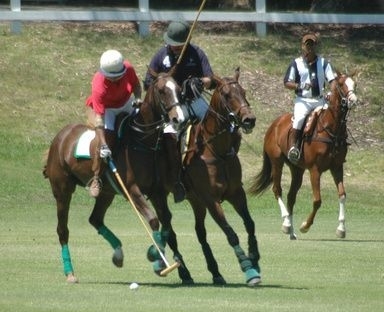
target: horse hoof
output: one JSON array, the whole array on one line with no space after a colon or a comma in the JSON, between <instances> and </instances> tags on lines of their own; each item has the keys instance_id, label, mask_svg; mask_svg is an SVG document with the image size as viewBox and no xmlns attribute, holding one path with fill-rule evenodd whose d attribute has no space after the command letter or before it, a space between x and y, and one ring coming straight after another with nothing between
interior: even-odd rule
<instances>
[{"instance_id":1,"label":"horse hoof","mask_svg":"<svg viewBox=\"0 0 384 312\"><path fill-rule=\"evenodd\" d=\"M192 278L190 279L186 279L182 280L182 285L186 285L186 286L190 285L194 285L195 284L193 279Z\"/></svg>"},{"instance_id":2,"label":"horse hoof","mask_svg":"<svg viewBox=\"0 0 384 312\"><path fill-rule=\"evenodd\" d=\"M297 240L297 237L295 233L291 234L290 235L290 240Z\"/></svg>"},{"instance_id":3,"label":"horse hoof","mask_svg":"<svg viewBox=\"0 0 384 312\"><path fill-rule=\"evenodd\" d=\"M284 234L289 234L290 232L290 227L283 225L282 225L281 229Z\"/></svg>"},{"instance_id":4,"label":"horse hoof","mask_svg":"<svg viewBox=\"0 0 384 312\"><path fill-rule=\"evenodd\" d=\"M339 238L345 238L346 236L346 231L342 231L338 229L336 231L336 236Z\"/></svg>"},{"instance_id":5,"label":"horse hoof","mask_svg":"<svg viewBox=\"0 0 384 312\"><path fill-rule=\"evenodd\" d=\"M75 277L73 273L70 273L68 274L66 279L67 283L73 284L78 283L78 279Z\"/></svg>"},{"instance_id":6,"label":"horse hoof","mask_svg":"<svg viewBox=\"0 0 384 312\"><path fill-rule=\"evenodd\" d=\"M246 282L248 286L254 286L259 283L261 282L261 278L259 272L256 271L256 269L252 268L249 269L245 271L246 278Z\"/></svg>"},{"instance_id":7,"label":"horse hoof","mask_svg":"<svg viewBox=\"0 0 384 312\"><path fill-rule=\"evenodd\" d=\"M214 277L213 280L213 284L216 285L225 285L227 284L225 280L222 276L217 276L219 277Z\"/></svg>"},{"instance_id":8,"label":"horse hoof","mask_svg":"<svg viewBox=\"0 0 384 312\"><path fill-rule=\"evenodd\" d=\"M300 228L300 232L303 233L307 233L309 231L310 227L310 226L307 225L307 222L303 222Z\"/></svg>"},{"instance_id":9,"label":"horse hoof","mask_svg":"<svg viewBox=\"0 0 384 312\"><path fill-rule=\"evenodd\" d=\"M116 248L112 258L112 261L115 266L120 268L123 267L123 263L124 257L123 252L121 248L122 247L117 247L119 248Z\"/></svg>"},{"instance_id":10,"label":"horse hoof","mask_svg":"<svg viewBox=\"0 0 384 312\"><path fill-rule=\"evenodd\" d=\"M248 286L253 287L261 283L261 278L259 277L255 277L257 278L254 278L248 281L247 284Z\"/></svg>"}]
</instances>

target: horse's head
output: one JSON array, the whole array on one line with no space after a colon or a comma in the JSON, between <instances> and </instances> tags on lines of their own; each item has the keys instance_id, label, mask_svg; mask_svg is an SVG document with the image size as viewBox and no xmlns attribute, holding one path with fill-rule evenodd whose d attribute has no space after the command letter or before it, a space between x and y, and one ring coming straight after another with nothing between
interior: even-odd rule
<instances>
[{"instance_id":1,"label":"horse's head","mask_svg":"<svg viewBox=\"0 0 384 312\"><path fill-rule=\"evenodd\" d=\"M176 128L185 121L185 117L181 108L180 100L180 96L181 90L177 83L172 76L173 71L166 73L157 73L149 69L151 74L154 79L153 82L147 91L146 100L152 103L154 109L168 122L172 123Z\"/></svg>"},{"instance_id":2,"label":"horse's head","mask_svg":"<svg viewBox=\"0 0 384 312\"><path fill-rule=\"evenodd\" d=\"M341 102L349 108L353 107L357 102L357 97L355 93L355 88L356 84L353 78L356 73L355 71L352 75L342 74L339 72L337 72L335 90L333 90L337 95L341 97Z\"/></svg>"},{"instance_id":3,"label":"horse's head","mask_svg":"<svg viewBox=\"0 0 384 312\"><path fill-rule=\"evenodd\" d=\"M217 86L213 94L211 101L211 105L214 110L221 115L223 115L229 123L232 128L241 128L246 133L251 133L256 123L256 117L252 111L249 103L246 98L246 92L240 84L239 79L240 71L237 67L234 77L227 77L221 78L214 76L211 78L216 82Z\"/></svg>"}]
</instances>

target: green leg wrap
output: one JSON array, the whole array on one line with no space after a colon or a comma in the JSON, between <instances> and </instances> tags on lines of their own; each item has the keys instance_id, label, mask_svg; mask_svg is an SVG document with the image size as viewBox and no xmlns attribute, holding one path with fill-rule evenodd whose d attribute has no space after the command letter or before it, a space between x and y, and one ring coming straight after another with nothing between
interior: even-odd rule
<instances>
[{"instance_id":1,"label":"green leg wrap","mask_svg":"<svg viewBox=\"0 0 384 312\"><path fill-rule=\"evenodd\" d=\"M161 260L161 258L160 254L157 249L154 245L151 245L148 250L147 253L147 259L151 262ZM154 240L162 252L164 253L164 250L165 244L163 241L163 239L162 232L158 231L154 231L152 234ZM156 265L158 264L154 264L154 266Z\"/></svg>"},{"instance_id":2,"label":"green leg wrap","mask_svg":"<svg viewBox=\"0 0 384 312\"><path fill-rule=\"evenodd\" d=\"M169 231L165 230L162 229L161 232L161 237L164 248L165 246L168 241L169 235Z\"/></svg>"},{"instance_id":3,"label":"green leg wrap","mask_svg":"<svg viewBox=\"0 0 384 312\"><path fill-rule=\"evenodd\" d=\"M234 250L239 262L241 269L245 274L246 281L247 283L253 279L255 278L259 278L260 276L259 272L253 267L251 260L247 257L242 249L239 245L235 246L234 245Z\"/></svg>"},{"instance_id":4,"label":"green leg wrap","mask_svg":"<svg viewBox=\"0 0 384 312\"><path fill-rule=\"evenodd\" d=\"M161 249L163 249L165 246L165 242L163 241L162 232L158 231L153 231L152 235L154 240L160 248Z\"/></svg>"},{"instance_id":5,"label":"green leg wrap","mask_svg":"<svg viewBox=\"0 0 384 312\"><path fill-rule=\"evenodd\" d=\"M105 239L109 242L113 249L115 249L122 246L122 244L120 240L104 225L98 229L98 234L102 235L104 238Z\"/></svg>"},{"instance_id":6,"label":"green leg wrap","mask_svg":"<svg viewBox=\"0 0 384 312\"><path fill-rule=\"evenodd\" d=\"M153 262L153 269L156 274L160 276L160 272L164 269L166 268L166 266L163 260L157 260Z\"/></svg>"},{"instance_id":7,"label":"green leg wrap","mask_svg":"<svg viewBox=\"0 0 384 312\"><path fill-rule=\"evenodd\" d=\"M71 262L71 259L68 245L63 245L62 248L62 257L64 270L64 274L67 275L74 272Z\"/></svg>"},{"instance_id":8,"label":"green leg wrap","mask_svg":"<svg viewBox=\"0 0 384 312\"><path fill-rule=\"evenodd\" d=\"M246 272L247 270L252 268L252 263L248 257L245 254L242 248L238 245L236 246L234 246L235 253L237 257L241 268L243 272Z\"/></svg>"}]
</instances>

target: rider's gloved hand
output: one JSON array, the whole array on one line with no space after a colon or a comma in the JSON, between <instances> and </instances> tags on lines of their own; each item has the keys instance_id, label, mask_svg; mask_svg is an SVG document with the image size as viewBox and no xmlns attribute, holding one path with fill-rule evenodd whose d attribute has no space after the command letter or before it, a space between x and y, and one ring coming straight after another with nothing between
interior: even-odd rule
<instances>
[{"instance_id":1,"label":"rider's gloved hand","mask_svg":"<svg viewBox=\"0 0 384 312\"><path fill-rule=\"evenodd\" d=\"M188 80L190 80L190 84L191 88L196 88L200 93L202 92L204 88L204 84L201 78L195 77L193 77Z\"/></svg>"},{"instance_id":2,"label":"rider's gloved hand","mask_svg":"<svg viewBox=\"0 0 384 312\"><path fill-rule=\"evenodd\" d=\"M112 153L109 147L107 146L109 145L104 144L100 146L100 157L103 159L105 159L111 156L112 154Z\"/></svg>"}]
</instances>

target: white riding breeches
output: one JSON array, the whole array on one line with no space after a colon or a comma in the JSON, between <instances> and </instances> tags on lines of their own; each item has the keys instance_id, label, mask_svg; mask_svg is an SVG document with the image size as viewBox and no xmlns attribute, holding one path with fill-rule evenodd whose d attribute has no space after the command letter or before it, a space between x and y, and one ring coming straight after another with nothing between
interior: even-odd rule
<instances>
[{"instance_id":1,"label":"white riding breeches","mask_svg":"<svg viewBox=\"0 0 384 312\"><path fill-rule=\"evenodd\" d=\"M323 97L319 98L309 98L297 97L294 101L294 111L293 124L293 128L296 129L300 130L302 127L305 119L308 114L313 110L318 107L320 107L324 106L325 102L324 98Z\"/></svg>"},{"instance_id":2,"label":"white riding breeches","mask_svg":"<svg viewBox=\"0 0 384 312\"><path fill-rule=\"evenodd\" d=\"M114 129L116 117L119 113L125 112L129 114L133 113L134 109L133 104L135 97L133 94L128 100L122 107L118 108L109 108L105 110L104 121L105 125L105 129L111 130L113 131Z\"/></svg>"}]
</instances>

